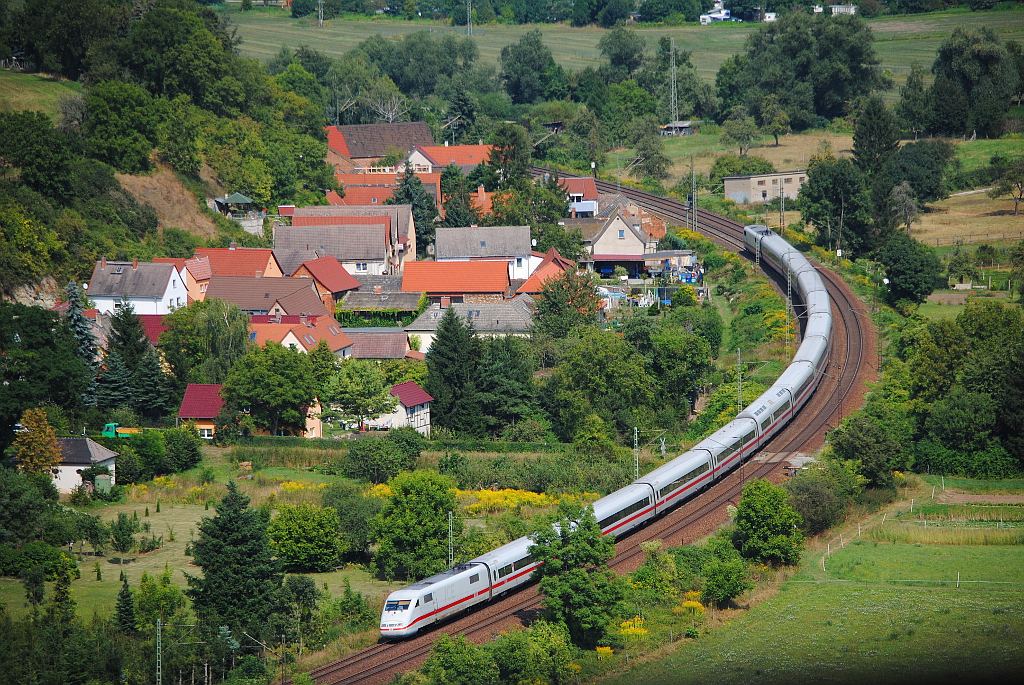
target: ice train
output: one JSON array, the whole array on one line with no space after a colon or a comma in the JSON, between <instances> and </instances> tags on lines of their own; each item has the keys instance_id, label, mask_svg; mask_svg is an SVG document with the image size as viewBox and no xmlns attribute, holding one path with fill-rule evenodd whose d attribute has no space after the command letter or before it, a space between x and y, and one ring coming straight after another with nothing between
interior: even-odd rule
<instances>
[{"instance_id":1,"label":"ice train","mask_svg":"<svg viewBox=\"0 0 1024 685\"><path fill-rule=\"evenodd\" d=\"M631 484L594 502L592 508L604 534L624 535L664 513L729 472L767 442L793 417L819 384L829 358L832 324L829 295L815 267L797 250L763 225L751 225L744 228L745 248L791 282L795 298L802 302L805 321L802 341L790 365L768 390L740 412L735 419L683 454L648 473ZM485 602L527 583L537 563L530 555L531 539L523 537L457 566L389 594L380 621L381 636L392 639L412 635L428 625Z\"/></svg>"}]
</instances>

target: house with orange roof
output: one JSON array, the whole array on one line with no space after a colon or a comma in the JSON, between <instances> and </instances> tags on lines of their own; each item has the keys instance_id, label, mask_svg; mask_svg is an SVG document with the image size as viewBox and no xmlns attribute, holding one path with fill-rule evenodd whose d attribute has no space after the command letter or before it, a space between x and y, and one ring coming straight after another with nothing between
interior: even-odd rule
<instances>
[{"instance_id":1,"label":"house with orange roof","mask_svg":"<svg viewBox=\"0 0 1024 685\"><path fill-rule=\"evenodd\" d=\"M444 262L425 261L406 263L403 273L402 292L424 292L433 303L445 306L450 303L497 303L503 301L510 293L510 284L507 261L466 261Z\"/></svg>"},{"instance_id":2,"label":"house with orange roof","mask_svg":"<svg viewBox=\"0 0 1024 685\"><path fill-rule=\"evenodd\" d=\"M386 172L376 172L341 174L336 174L336 180L343 189L344 197L340 197L337 193L333 193L333 198L336 198L338 204L349 205L382 204L393 195L403 173L389 168ZM440 171L434 172L416 171L415 175L423 184L425 191L434 201L439 209L442 201ZM329 193L328 201L334 204Z\"/></svg>"},{"instance_id":3,"label":"house with orange roof","mask_svg":"<svg viewBox=\"0 0 1024 685\"><path fill-rule=\"evenodd\" d=\"M493 212L492 204L493 192L487 192L481 184L475 193L471 194L470 199L474 207L480 215L489 214Z\"/></svg>"},{"instance_id":4,"label":"house with orange roof","mask_svg":"<svg viewBox=\"0 0 1024 685\"><path fill-rule=\"evenodd\" d=\"M455 164L465 175L481 164L488 162L493 145L448 145L442 146L415 146L404 164L411 164L416 172L438 173L451 164Z\"/></svg>"},{"instance_id":5,"label":"house with orange roof","mask_svg":"<svg viewBox=\"0 0 1024 685\"><path fill-rule=\"evenodd\" d=\"M262 317L256 320L261 323L250 323L250 342L263 347L268 342L275 342L295 349L300 352L308 354L322 341L326 342L337 357L344 358L350 356L354 342L342 329L340 325L332 316L298 316L298 323L294 323L294 317Z\"/></svg>"},{"instance_id":6,"label":"house with orange roof","mask_svg":"<svg viewBox=\"0 0 1024 685\"><path fill-rule=\"evenodd\" d=\"M599 198L595 180L589 177L581 178L563 178L558 181L566 191L571 216L578 217L596 216L599 210Z\"/></svg>"},{"instance_id":7,"label":"house with orange roof","mask_svg":"<svg viewBox=\"0 0 1024 685\"><path fill-rule=\"evenodd\" d=\"M229 248L196 248L196 256L208 258L212 276L242 276L251 278L268 277L280 277L284 275L271 249L261 248L239 248L234 242Z\"/></svg>"},{"instance_id":8,"label":"house with orange roof","mask_svg":"<svg viewBox=\"0 0 1024 685\"><path fill-rule=\"evenodd\" d=\"M167 263L175 265L185 282L189 302L203 300L212 274L209 258L198 256L189 259L169 258L154 258L153 263Z\"/></svg>"},{"instance_id":9,"label":"house with orange roof","mask_svg":"<svg viewBox=\"0 0 1024 685\"><path fill-rule=\"evenodd\" d=\"M344 297L347 292L360 288L362 284L348 272L334 256L327 256L303 262L290 276L294 278L311 278L317 291L328 310L333 311L336 304Z\"/></svg>"},{"instance_id":10,"label":"house with orange roof","mask_svg":"<svg viewBox=\"0 0 1024 685\"><path fill-rule=\"evenodd\" d=\"M558 277L567 270L578 268L576 262L565 258L560 255L556 248L552 247L534 270L529 279L517 289L516 294L523 294L536 295L540 293L541 286L550 279Z\"/></svg>"},{"instance_id":11,"label":"house with orange roof","mask_svg":"<svg viewBox=\"0 0 1024 685\"><path fill-rule=\"evenodd\" d=\"M295 208L292 218L292 227L359 225L383 224L388 230L389 259L390 263L386 271L393 273L400 273L403 263L416 258L416 234L410 205L376 205L354 206L329 205ZM356 274L356 269L347 263L349 254L336 254L328 249L325 242L323 250L316 241L292 241L288 248L278 242L278 236L285 236L290 229L287 225L275 223L275 250L292 249L316 250L315 258L335 254L350 273ZM306 256L290 268L297 268L298 263L314 257Z\"/></svg>"}]
</instances>

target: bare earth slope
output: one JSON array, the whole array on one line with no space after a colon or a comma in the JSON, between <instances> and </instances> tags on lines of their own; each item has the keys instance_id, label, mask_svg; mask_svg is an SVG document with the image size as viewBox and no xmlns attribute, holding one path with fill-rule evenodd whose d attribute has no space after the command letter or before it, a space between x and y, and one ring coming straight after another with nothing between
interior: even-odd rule
<instances>
[{"instance_id":1,"label":"bare earth slope","mask_svg":"<svg viewBox=\"0 0 1024 685\"><path fill-rule=\"evenodd\" d=\"M152 174L147 176L137 176L122 174L115 175L123 187L127 190L141 203L148 203L155 209L161 228L176 227L193 234L209 237L216 236L216 226L213 220L202 212L194 194L186 188L168 167L159 166Z\"/></svg>"}]
</instances>

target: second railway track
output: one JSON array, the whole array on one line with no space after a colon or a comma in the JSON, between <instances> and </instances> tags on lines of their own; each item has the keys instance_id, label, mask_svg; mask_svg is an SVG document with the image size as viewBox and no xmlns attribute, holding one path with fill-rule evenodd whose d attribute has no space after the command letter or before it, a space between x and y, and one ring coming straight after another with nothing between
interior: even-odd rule
<instances>
[{"instance_id":1,"label":"second railway track","mask_svg":"<svg viewBox=\"0 0 1024 685\"><path fill-rule=\"evenodd\" d=\"M737 503L744 483L751 478L778 476L789 454L810 452L822 444L826 430L839 424L845 406L860 404L862 382L876 371L868 366L873 332L866 323L868 312L836 273L819 267L832 301L835 325L830 365L817 391L798 416L760 452L709 489L701 492L658 520L616 543L616 555L609 565L620 575L636 569L643 557L638 543L659 538L675 545L690 542L710 533L727 519L726 505ZM541 598L533 585L469 614L447 621L411 639L395 643L382 643L312 671L310 675L321 685L373 684L390 682L394 674L415 668L426 659L435 640L443 634L464 634L474 642L482 642L501 629L514 624L540 609ZM683 224L686 216L687 205L671 199L598 180L598 189L604 192L618 192L660 217ZM698 229L722 247L738 252L743 250L742 224L700 209L697 213ZM535 167L535 173L546 171Z\"/></svg>"}]
</instances>

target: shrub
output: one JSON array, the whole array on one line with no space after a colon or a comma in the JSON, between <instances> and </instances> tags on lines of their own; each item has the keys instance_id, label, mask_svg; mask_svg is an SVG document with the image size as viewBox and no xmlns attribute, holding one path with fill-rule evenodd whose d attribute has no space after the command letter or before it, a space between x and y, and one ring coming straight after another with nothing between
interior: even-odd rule
<instances>
[{"instance_id":1,"label":"shrub","mask_svg":"<svg viewBox=\"0 0 1024 685\"><path fill-rule=\"evenodd\" d=\"M385 438L365 438L353 444L344 463L344 472L347 477L368 481L377 484L385 482L403 471L412 469L418 456L410 442L405 442L403 437L396 441Z\"/></svg>"},{"instance_id":2,"label":"shrub","mask_svg":"<svg viewBox=\"0 0 1024 685\"><path fill-rule=\"evenodd\" d=\"M330 507L337 512L342 539L347 544L349 555L364 555L368 553L371 541L368 522L377 514L384 505L384 499L377 497L368 497L364 495L362 486L349 482L337 482L332 484L324 491L322 503L324 507Z\"/></svg>"},{"instance_id":3,"label":"shrub","mask_svg":"<svg viewBox=\"0 0 1024 685\"><path fill-rule=\"evenodd\" d=\"M37 566L43 569L47 580L51 581L55 579L63 558L67 558L75 570L75 577L79 577L80 573L73 559L59 549L42 541L33 541L25 544L19 549L6 545L0 545L0 575L14 577L18 576L24 571Z\"/></svg>"},{"instance_id":4,"label":"shrub","mask_svg":"<svg viewBox=\"0 0 1024 685\"><path fill-rule=\"evenodd\" d=\"M286 570L304 572L324 572L332 570L347 547L341 538L339 517L336 509L306 504L295 506L281 504L279 514L271 521L268 532L273 547Z\"/></svg>"},{"instance_id":5,"label":"shrub","mask_svg":"<svg viewBox=\"0 0 1024 685\"><path fill-rule=\"evenodd\" d=\"M166 448L165 463L167 468L172 472L180 472L185 471L199 464L202 459L201 446L202 442L195 428L191 426L183 426L183 427L171 429L164 431L164 437Z\"/></svg>"}]
</instances>

